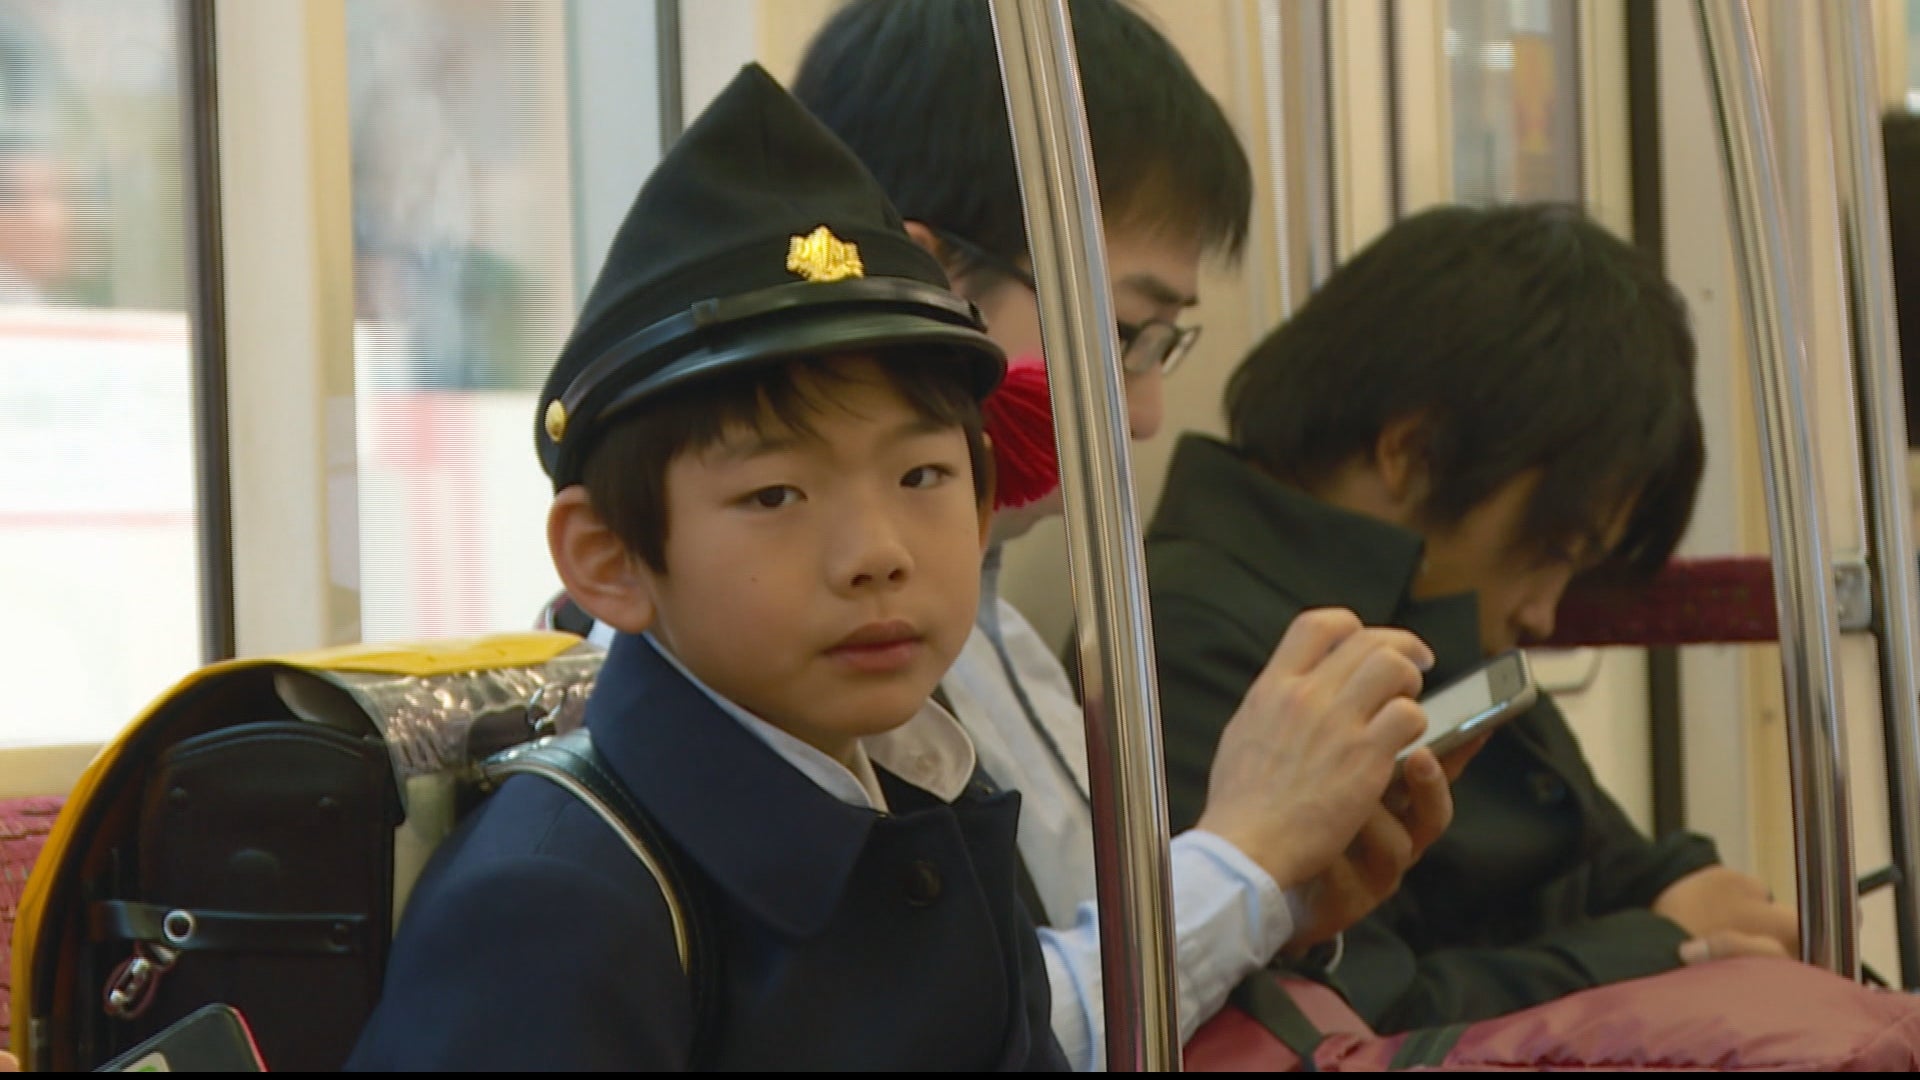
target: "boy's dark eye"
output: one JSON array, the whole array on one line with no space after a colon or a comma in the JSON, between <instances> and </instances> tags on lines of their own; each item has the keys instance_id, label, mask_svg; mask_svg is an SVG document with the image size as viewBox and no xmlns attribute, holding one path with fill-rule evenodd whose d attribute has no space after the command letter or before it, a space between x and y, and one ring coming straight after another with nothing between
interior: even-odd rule
<instances>
[{"instance_id":1,"label":"boy's dark eye","mask_svg":"<svg viewBox=\"0 0 1920 1080\"><path fill-rule=\"evenodd\" d=\"M902 478L902 486L910 488L930 488L955 474L949 467L938 465L923 465L910 470Z\"/></svg>"},{"instance_id":2,"label":"boy's dark eye","mask_svg":"<svg viewBox=\"0 0 1920 1080\"><path fill-rule=\"evenodd\" d=\"M779 509L798 501L802 495L795 487L780 485L761 489L750 494L745 500L749 505L764 509Z\"/></svg>"}]
</instances>

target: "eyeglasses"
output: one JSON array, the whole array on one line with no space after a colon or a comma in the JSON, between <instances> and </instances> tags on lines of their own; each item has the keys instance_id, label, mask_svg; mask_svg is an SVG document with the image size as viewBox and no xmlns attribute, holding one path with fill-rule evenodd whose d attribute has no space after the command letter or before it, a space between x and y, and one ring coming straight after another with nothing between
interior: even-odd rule
<instances>
[{"instance_id":1,"label":"eyeglasses","mask_svg":"<svg viewBox=\"0 0 1920 1080\"><path fill-rule=\"evenodd\" d=\"M1128 375L1144 375L1157 369L1163 377L1170 375L1189 353L1203 329L1198 325L1180 326L1164 319L1152 319L1138 323L1116 322L1116 333L1121 352L1121 368ZM967 258L1017 282L1038 295L1037 282L1031 273L1011 261L995 255L974 243L944 230L932 230L937 237Z\"/></svg>"}]
</instances>

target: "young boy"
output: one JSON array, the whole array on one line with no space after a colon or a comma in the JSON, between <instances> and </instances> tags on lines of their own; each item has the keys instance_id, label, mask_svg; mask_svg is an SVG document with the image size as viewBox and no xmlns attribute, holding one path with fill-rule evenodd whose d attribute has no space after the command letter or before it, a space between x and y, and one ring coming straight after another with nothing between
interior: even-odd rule
<instances>
[{"instance_id":1,"label":"young boy","mask_svg":"<svg viewBox=\"0 0 1920 1080\"><path fill-rule=\"evenodd\" d=\"M857 161L756 66L747 68L675 145L641 191L543 395L538 447L557 491L549 521L550 550L572 599L617 631L585 720L595 744L696 881L683 900L707 929L709 965L682 973L660 886L582 802L536 778L511 779L443 847L416 890L395 944L386 990L350 1064L365 1069L964 1069L1065 1067L1048 1025L1048 992L1031 925L1016 898L1014 837L1019 800L975 782L974 750L959 726L928 699L971 628L990 490L977 404L1001 377L1004 359Z\"/></svg>"}]
</instances>

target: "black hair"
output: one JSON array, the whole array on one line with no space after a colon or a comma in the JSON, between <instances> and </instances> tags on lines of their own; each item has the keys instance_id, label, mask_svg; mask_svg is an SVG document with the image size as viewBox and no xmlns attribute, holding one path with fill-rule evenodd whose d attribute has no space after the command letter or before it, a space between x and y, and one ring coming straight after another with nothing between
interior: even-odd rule
<instances>
[{"instance_id":1,"label":"black hair","mask_svg":"<svg viewBox=\"0 0 1920 1080\"><path fill-rule=\"evenodd\" d=\"M1920 449L1920 115L1894 110L1882 116L1882 128L1894 282L1896 316L1898 321L1909 448Z\"/></svg>"},{"instance_id":2,"label":"black hair","mask_svg":"<svg viewBox=\"0 0 1920 1080\"><path fill-rule=\"evenodd\" d=\"M734 369L662 393L616 418L588 449L581 480L597 513L629 549L657 573L667 572L665 550L669 527L666 474L674 458L716 445L735 427L766 434L771 428L808 436L814 433L813 420L836 405L830 390L847 379L831 358L816 356ZM964 364L932 361L925 355L902 351L882 354L876 359L889 382L919 417L961 429L966 437L977 497L984 503L991 490L991 462L982 433L981 412Z\"/></svg>"},{"instance_id":3,"label":"black hair","mask_svg":"<svg viewBox=\"0 0 1920 1080\"><path fill-rule=\"evenodd\" d=\"M1694 388L1695 349L1683 300L1650 259L1570 207L1538 204L1487 208L1443 207L1401 221L1337 271L1300 310L1255 347L1229 381L1225 400L1232 440L1256 465L1310 491L1355 460L1371 460L1385 427L1406 417L1418 420L1428 488L1421 516L1431 525L1449 527L1524 471L1542 471L1522 529L1543 552L1585 538L1632 499L1634 508L1621 542L1605 558L1602 568L1644 580L1665 564L1690 519L1704 461L1701 423Z\"/></svg>"},{"instance_id":4,"label":"black hair","mask_svg":"<svg viewBox=\"0 0 1920 1080\"><path fill-rule=\"evenodd\" d=\"M1028 256L1020 190L988 5L977 0L851 0L826 22L807 48L790 90L865 162L905 218L965 242L989 258L956 245L944 254L960 279L997 264L1017 263ZM1198 239L1203 249L1237 259L1248 233L1252 186L1249 162L1225 115L1165 37L1121 0L1072 0L1070 7L1101 202L1107 221Z\"/></svg>"}]
</instances>

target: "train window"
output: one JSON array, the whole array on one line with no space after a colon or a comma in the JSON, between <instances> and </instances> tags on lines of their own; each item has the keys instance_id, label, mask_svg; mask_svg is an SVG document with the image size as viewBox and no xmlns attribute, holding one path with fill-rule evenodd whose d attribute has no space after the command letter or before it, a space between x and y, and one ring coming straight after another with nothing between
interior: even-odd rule
<instances>
[{"instance_id":1,"label":"train window","mask_svg":"<svg viewBox=\"0 0 1920 1080\"><path fill-rule=\"evenodd\" d=\"M0 748L100 742L200 659L191 352L185 305L187 278L179 12L175 0L94 0L85 4L0 1L0 462L0 683L46 691L23 698L0 717Z\"/></svg>"},{"instance_id":2,"label":"train window","mask_svg":"<svg viewBox=\"0 0 1920 1080\"><path fill-rule=\"evenodd\" d=\"M1554 199L1578 202L1582 196L1577 0L1448 0L1445 46L1452 84L1453 176L1455 197L1470 202Z\"/></svg>"},{"instance_id":3,"label":"train window","mask_svg":"<svg viewBox=\"0 0 1920 1080\"><path fill-rule=\"evenodd\" d=\"M546 555L543 522L550 491L531 451L535 398L573 318L576 283L573 189L569 143L568 6L532 0L349 0L347 6L357 321L356 366L362 637L370 641L524 628L558 587Z\"/></svg>"},{"instance_id":4,"label":"train window","mask_svg":"<svg viewBox=\"0 0 1920 1080\"><path fill-rule=\"evenodd\" d=\"M1906 47L1905 104L1909 111L1920 112L1920 0L1907 0L1905 13Z\"/></svg>"}]
</instances>

